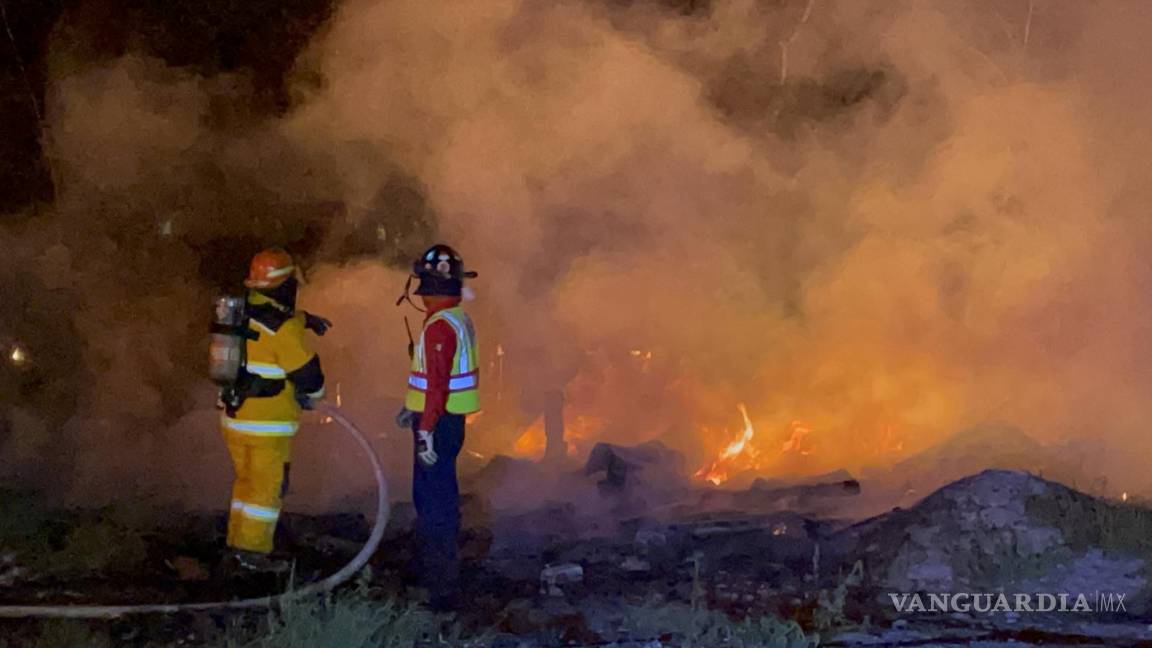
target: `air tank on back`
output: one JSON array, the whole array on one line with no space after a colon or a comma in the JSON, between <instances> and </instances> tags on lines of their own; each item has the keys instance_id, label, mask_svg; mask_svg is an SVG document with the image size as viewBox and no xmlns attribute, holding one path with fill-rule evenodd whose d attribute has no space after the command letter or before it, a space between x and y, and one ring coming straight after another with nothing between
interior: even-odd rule
<instances>
[{"instance_id":1,"label":"air tank on back","mask_svg":"<svg viewBox=\"0 0 1152 648\"><path fill-rule=\"evenodd\" d=\"M241 297L223 296L215 299L215 311L210 345L209 372L210 378L220 386L228 386L235 382L244 363L246 344L245 299Z\"/></svg>"}]
</instances>

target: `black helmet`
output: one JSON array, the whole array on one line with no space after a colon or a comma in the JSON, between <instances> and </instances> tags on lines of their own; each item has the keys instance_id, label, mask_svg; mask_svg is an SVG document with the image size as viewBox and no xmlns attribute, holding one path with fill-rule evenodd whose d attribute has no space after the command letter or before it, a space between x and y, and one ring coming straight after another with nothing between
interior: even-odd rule
<instances>
[{"instance_id":1,"label":"black helmet","mask_svg":"<svg viewBox=\"0 0 1152 648\"><path fill-rule=\"evenodd\" d=\"M454 249L447 245L437 244L428 249L413 265L413 274L421 281L414 294L430 296L434 295L456 297L461 296L464 278L475 278L479 273L465 270L462 258Z\"/></svg>"}]
</instances>

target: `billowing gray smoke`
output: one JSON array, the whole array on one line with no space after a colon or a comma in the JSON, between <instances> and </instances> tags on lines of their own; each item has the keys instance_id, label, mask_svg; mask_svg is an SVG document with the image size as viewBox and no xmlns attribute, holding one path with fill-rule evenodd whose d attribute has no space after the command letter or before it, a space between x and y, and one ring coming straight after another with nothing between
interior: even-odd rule
<instances>
[{"instance_id":1,"label":"billowing gray smoke","mask_svg":"<svg viewBox=\"0 0 1152 648\"><path fill-rule=\"evenodd\" d=\"M507 449L538 412L543 391L565 388L577 441L665 439L704 465L738 434L744 402L757 431L736 468L780 473L890 464L973 424L995 419L1045 440L1100 443L1100 464L1086 467L1128 490L1152 492L1134 458L1146 453L1148 323L1149 177L1152 143L1144 72L1152 10L1144 3L970 2L958 3L717 0L674 10L652 3L538 2L430 3L413 0L350 0L342 4L297 63L296 104L273 120L247 114L244 76L197 76L131 55L93 69L61 63L51 83L51 148L61 195L50 211L4 231L6 277L51 325L20 335L70 336L58 355L82 380L60 379L61 396L77 399L75 408L54 409L23 399L7 434L21 462L67 446L75 481L144 474L156 489L217 478L211 413L197 371L207 299L213 284L243 271L217 262L224 241L309 243L316 268L302 301L338 321L321 350L346 406L377 428L397 470L406 462L405 439L386 425L404 374L404 329L391 302L403 284L395 262L439 233L478 271L476 312L490 369L484 383L490 407L475 424L471 447L484 454Z\"/></svg>"}]
</instances>

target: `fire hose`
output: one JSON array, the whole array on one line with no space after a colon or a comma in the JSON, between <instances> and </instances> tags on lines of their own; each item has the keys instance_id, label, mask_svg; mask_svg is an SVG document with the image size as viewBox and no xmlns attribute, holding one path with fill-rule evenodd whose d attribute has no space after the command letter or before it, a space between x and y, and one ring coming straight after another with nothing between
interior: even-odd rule
<instances>
[{"instance_id":1,"label":"fire hose","mask_svg":"<svg viewBox=\"0 0 1152 648\"><path fill-rule=\"evenodd\" d=\"M276 604L328 592L349 580L361 570L379 546L389 517L389 505L386 479L379 459L364 435L339 409L319 401L316 408L341 426L357 443L372 465L377 487L376 517L368 540L355 557L338 571L320 581L276 595L238 600L172 604L150 604L107 606L79 605L44 606L0 606L0 618L111 618L125 615L155 613L168 614L181 612L270 607Z\"/></svg>"}]
</instances>

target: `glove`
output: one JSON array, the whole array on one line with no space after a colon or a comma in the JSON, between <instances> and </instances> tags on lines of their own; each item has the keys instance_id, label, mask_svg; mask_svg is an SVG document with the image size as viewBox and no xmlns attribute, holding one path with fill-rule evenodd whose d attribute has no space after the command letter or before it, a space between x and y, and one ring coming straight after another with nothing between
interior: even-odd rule
<instances>
[{"instance_id":1,"label":"glove","mask_svg":"<svg viewBox=\"0 0 1152 648\"><path fill-rule=\"evenodd\" d=\"M305 320L305 328L314 332L320 336L324 336L328 329L332 327L333 323L329 320L323 317L306 312L304 312Z\"/></svg>"},{"instance_id":2,"label":"glove","mask_svg":"<svg viewBox=\"0 0 1152 648\"><path fill-rule=\"evenodd\" d=\"M414 421L415 413L403 406L397 413L395 417L395 421L398 427L402 429L411 429Z\"/></svg>"},{"instance_id":3,"label":"glove","mask_svg":"<svg viewBox=\"0 0 1152 648\"><path fill-rule=\"evenodd\" d=\"M302 410L308 411L312 411L316 408L312 398L303 394L296 394L296 399Z\"/></svg>"},{"instance_id":4,"label":"glove","mask_svg":"<svg viewBox=\"0 0 1152 648\"><path fill-rule=\"evenodd\" d=\"M416 449L417 459L426 467L430 467L434 465L439 458L434 449L433 440L433 436L428 430L421 430L417 432Z\"/></svg>"}]
</instances>

